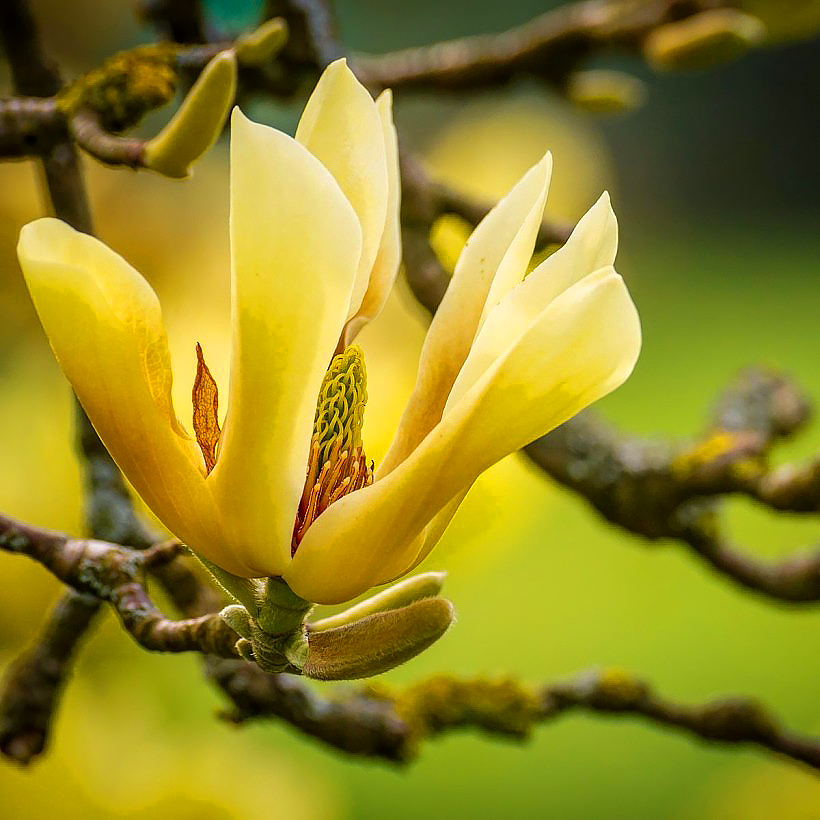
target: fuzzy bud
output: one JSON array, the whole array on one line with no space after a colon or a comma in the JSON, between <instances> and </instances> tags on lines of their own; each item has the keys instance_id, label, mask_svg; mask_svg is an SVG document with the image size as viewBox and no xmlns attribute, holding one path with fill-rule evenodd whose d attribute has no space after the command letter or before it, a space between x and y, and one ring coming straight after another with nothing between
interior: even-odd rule
<instances>
[{"instance_id":1,"label":"fuzzy bud","mask_svg":"<svg viewBox=\"0 0 820 820\"><path fill-rule=\"evenodd\" d=\"M336 628L356 621L375 613L398 609L416 601L437 596L441 589L446 576L446 572L427 572L403 580L343 611L311 624L310 629L315 632Z\"/></svg>"},{"instance_id":2,"label":"fuzzy bud","mask_svg":"<svg viewBox=\"0 0 820 820\"><path fill-rule=\"evenodd\" d=\"M305 676L322 680L347 680L365 678L387 671L413 658L440 638L454 621L455 614L451 602L440 598L426 598L401 608L372 614L355 622L331 629L308 633L309 654L302 671Z\"/></svg>"}]
</instances>

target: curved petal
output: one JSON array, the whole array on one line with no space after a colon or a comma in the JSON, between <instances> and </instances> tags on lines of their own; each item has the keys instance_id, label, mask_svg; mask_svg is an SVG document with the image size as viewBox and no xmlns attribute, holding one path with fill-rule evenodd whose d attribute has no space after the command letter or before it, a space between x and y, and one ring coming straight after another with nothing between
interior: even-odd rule
<instances>
[{"instance_id":1,"label":"curved petal","mask_svg":"<svg viewBox=\"0 0 820 820\"><path fill-rule=\"evenodd\" d=\"M553 301L516 345L501 358L448 413L404 462L381 480L338 501L325 511L308 531L285 576L291 587L300 595L318 603L339 603L408 570L420 555L419 535L433 518L486 468L558 425L623 382L634 365L640 348L640 331L637 314L622 279L610 267L587 277Z\"/></svg>"},{"instance_id":2,"label":"curved petal","mask_svg":"<svg viewBox=\"0 0 820 820\"><path fill-rule=\"evenodd\" d=\"M496 359L510 349L527 330L551 301L591 272L614 264L617 248L617 220L611 207L609 195L605 192L579 222L566 243L535 268L522 283L509 291L502 301L489 312L456 379L446 403L444 413L468 390Z\"/></svg>"},{"instance_id":3,"label":"curved petal","mask_svg":"<svg viewBox=\"0 0 820 820\"><path fill-rule=\"evenodd\" d=\"M361 247L361 230L354 210L327 169L299 143L283 133L248 120L236 109L232 121L231 164L231 227L233 294L233 345L228 409L217 463L208 480L222 514L223 525L234 549L256 576L280 574L290 557L290 544L297 502L302 491L318 391L345 320Z\"/></svg>"},{"instance_id":4,"label":"curved petal","mask_svg":"<svg viewBox=\"0 0 820 820\"><path fill-rule=\"evenodd\" d=\"M414 558L407 564L407 560L413 551L409 550L404 554L399 556L400 560L390 568L391 576L390 581L410 572L423 562L440 540L449 526L458 509L472 486L472 483L464 488L437 513L425 529L420 539L417 539L418 547Z\"/></svg>"},{"instance_id":5,"label":"curved petal","mask_svg":"<svg viewBox=\"0 0 820 820\"><path fill-rule=\"evenodd\" d=\"M362 246L355 283L351 294L348 316L353 316L362 303L381 242L387 214L389 182L384 130L381 117L370 94L358 81L343 59L338 59L326 68L306 105L295 135L296 140L306 147L329 170L352 205L361 223Z\"/></svg>"},{"instance_id":6,"label":"curved petal","mask_svg":"<svg viewBox=\"0 0 820 820\"><path fill-rule=\"evenodd\" d=\"M381 120L384 136L388 177L388 189L385 226L378 251L364 296L358 309L349 321L345 333L345 345L349 345L364 326L381 312L394 284L401 263L400 212L400 200L401 192L397 137L392 115L392 94L387 89L376 99L376 106Z\"/></svg>"},{"instance_id":7,"label":"curved petal","mask_svg":"<svg viewBox=\"0 0 820 820\"><path fill-rule=\"evenodd\" d=\"M488 305L501 298L506 290L521 281L530 260L543 213L552 167L551 157L548 153L542 161L535 165L477 226L459 257L453 277L429 328L421 354L416 384L389 450L378 470L378 475L385 475L397 466L418 444L440 419L450 390L467 356Z\"/></svg>"},{"instance_id":8,"label":"curved petal","mask_svg":"<svg viewBox=\"0 0 820 820\"><path fill-rule=\"evenodd\" d=\"M99 435L115 461L149 507L174 534L207 557L233 571L243 571L243 566L224 554L215 507L205 483L201 453L178 422L171 401L172 374L165 330L157 297L148 283L124 260L97 239L78 232L57 219L45 218L26 225L19 234L18 257L38 314L60 364Z\"/></svg>"}]
</instances>

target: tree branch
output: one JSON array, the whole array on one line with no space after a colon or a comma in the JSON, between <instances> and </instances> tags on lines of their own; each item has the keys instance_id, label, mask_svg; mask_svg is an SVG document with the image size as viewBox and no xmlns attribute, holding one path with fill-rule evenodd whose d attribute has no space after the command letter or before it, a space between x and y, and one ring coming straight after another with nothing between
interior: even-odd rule
<instances>
[{"instance_id":1,"label":"tree branch","mask_svg":"<svg viewBox=\"0 0 820 820\"><path fill-rule=\"evenodd\" d=\"M0 695L0 752L26 764L46 749L53 714L77 649L96 616L100 603L86 595L67 593L60 600L48 619L40 640L18 658L6 675ZM76 404L78 446L84 461L88 498L87 518L92 535L101 538L122 538L136 545L145 545L150 541L135 514L122 478L81 407ZM0 31L16 91L34 98L53 98L61 84L58 72L47 60L41 50L34 20L24 0L8 0L0 5ZM41 156L47 194L56 215L79 230L90 233L93 227L87 197L77 154L63 121L54 119L47 128L53 141L43 146ZM29 111L38 110L41 116L53 116L53 99L48 99L39 105L33 101L28 107ZM9 100L6 112L11 112L15 103Z\"/></svg>"},{"instance_id":2,"label":"tree branch","mask_svg":"<svg viewBox=\"0 0 820 820\"><path fill-rule=\"evenodd\" d=\"M731 6L726 2L667 0L638 3L621 0L588 0L567 4L551 10L521 25L500 33L462 38L376 56L356 55L356 70L364 81L374 86L402 90L460 91L498 87L523 76L532 76L551 85L563 86L579 64L597 54L614 51L636 52L649 32L667 22L691 16L708 8Z\"/></svg>"},{"instance_id":3,"label":"tree branch","mask_svg":"<svg viewBox=\"0 0 820 820\"><path fill-rule=\"evenodd\" d=\"M142 646L150 651L167 652L183 652L192 651L232 658L240 657L235 647L238 637L216 613L178 621L174 621L164 617L149 598L144 585L144 571L147 566L166 564L179 551L177 542L166 542L143 552L101 540L73 539L61 534L34 528L0 515L0 550L26 555L44 566L56 577L82 595L92 596L111 605L128 633Z\"/></svg>"},{"instance_id":4,"label":"tree branch","mask_svg":"<svg viewBox=\"0 0 820 820\"><path fill-rule=\"evenodd\" d=\"M462 728L523 740L528 738L535 727L573 711L638 717L711 743L753 745L820 770L820 740L782 728L761 704L750 698L732 696L697 706L680 705L659 696L646 684L616 670L583 675L571 681L533 690L513 681L461 681L445 677L431 679L397 693L383 687L369 687L341 697L324 697L288 675L270 675L245 662L207 659L210 674L232 701L235 710L225 717L236 722L274 717L283 720L306 734L341 752L394 762L406 762L416 757L424 740Z\"/></svg>"}]
</instances>

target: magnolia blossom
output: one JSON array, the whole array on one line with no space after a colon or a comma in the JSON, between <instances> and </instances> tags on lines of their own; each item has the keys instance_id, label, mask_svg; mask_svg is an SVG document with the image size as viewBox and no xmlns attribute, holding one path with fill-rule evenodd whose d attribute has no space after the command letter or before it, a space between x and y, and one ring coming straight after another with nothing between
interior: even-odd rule
<instances>
[{"instance_id":1,"label":"magnolia blossom","mask_svg":"<svg viewBox=\"0 0 820 820\"><path fill-rule=\"evenodd\" d=\"M622 383L632 370L640 348L640 328L634 304L614 267L618 227L605 194L583 218L566 244L526 275L543 213L551 169L549 154L530 171L478 226L467 243L424 343L416 385L386 458L373 471L361 443L361 420L366 394L362 353L350 344L360 328L381 310L400 264L397 149L389 92L374 101L341 60L328 67L308 103L294 138L233 112L231 138L232 355L227 411L221 432L216 419L216 387L201 358L195 391L195 437L179 422L171 400L172 372L158 297L137 271L104 244L50 217L30 223L20 234L19 257L33 300L60 364L107 448L132 485L165 526L199 555L228 572L244 577L281 577L299 596L316 603L339 603L412 570L437 542L473 481L489 466L550 430Z\"/></svg>"}]
</instances>

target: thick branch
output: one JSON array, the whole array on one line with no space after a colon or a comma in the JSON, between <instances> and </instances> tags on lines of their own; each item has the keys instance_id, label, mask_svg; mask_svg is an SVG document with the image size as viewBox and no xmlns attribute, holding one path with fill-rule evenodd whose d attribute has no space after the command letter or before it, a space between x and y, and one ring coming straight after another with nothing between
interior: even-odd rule
<instances>
[{"instance_id":1,"label":"thick branch","mask_svg":"<svg viewBox=\"0 0 820 820\"><path fill-rule=\"evenodd\" d=\"M695 707L676 704L654 693L647 685L615 670L580 678L534 691L514 682L460 681L448 678L431 679L399 693L373 687L340 697L324 697L288 675L268 675L249 663L212 659L207 663L211 675L231 700L235 708L228 718L237 722L272 717L286 721L308 735L339 751L394 762L405 762L415 757L424 739L464 728L525 740L538 724L553 720L572 710L640 717L652 723L685 732L706 742L752 745L820 769L820 739L799 735L781 727L765 708L750 698L728 697Z\"/></svg>"}]
</instances>

